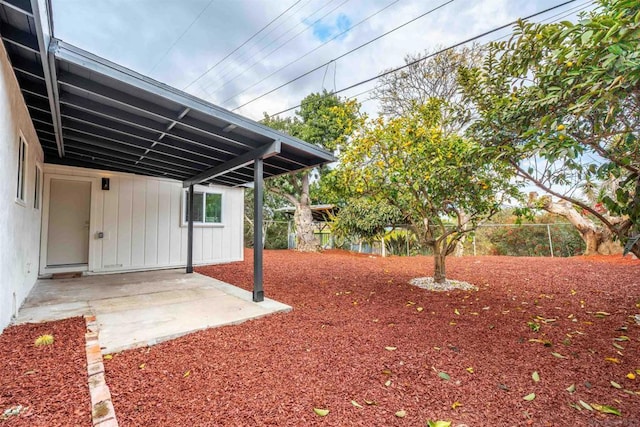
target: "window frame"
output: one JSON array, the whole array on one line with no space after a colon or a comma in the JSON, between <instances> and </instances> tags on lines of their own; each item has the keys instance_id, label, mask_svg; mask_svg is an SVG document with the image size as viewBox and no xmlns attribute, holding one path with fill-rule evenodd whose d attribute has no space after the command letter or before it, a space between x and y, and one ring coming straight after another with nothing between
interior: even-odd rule
<instances>
[{"instance_id":1,"label":"window frame","mask_svg":"<svg viewBox=\"0 0 640 427\"><path fill-rule=\"evenodd\" d=\"M194 227L220 227L225 226L223 222L224 218L223 214L224 210L224 193L218 190L194 189L194 195L199 194L203 194L202 204L203 221L193 221ZM217 195L220 197L220 222L206 222L206 194ZM182 193L183 195L182 200L181 227L188 227L187 214L187 204L189 191L186 189Z\"/></svg>"},{"instance_id":2,"label":"window frame","mask_svg":"<svg viewBox=\"0 0 640 427\"><path fill-rule=\"evenodd\" d=\"M28 144L21 131L18 136L18 165L16 180L16 188L15 199L16 203L25 207L27 206L28 180L27 176L28 174L28 157L29 153Z\"/></svg>"},{"instance_id":3,"label":"window frame","mask_svg":"<svg viewBox=\"0 0 640 427\"><path fill-rule=\"evenodd\" d=\"M36 210L41 210L42 205L43 185L43 175L42 166L36 162L35 166L34 189L34 193L33 208Z\"/></svg>"}]
</instances>

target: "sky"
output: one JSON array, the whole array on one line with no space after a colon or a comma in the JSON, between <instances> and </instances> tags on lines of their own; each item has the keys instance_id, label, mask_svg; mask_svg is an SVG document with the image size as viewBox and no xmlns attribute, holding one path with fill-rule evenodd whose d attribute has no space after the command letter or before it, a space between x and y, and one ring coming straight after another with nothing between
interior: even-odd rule
<instances>
[{"instance_id":1,"label":"sky","mask_svg":"<svg viewBox=\"0 0 640 427\"><path fill-rule=\"evenodd\" d=\"M446 47L523 17L563 2L563 0L104 0L100 1L74 0L52 0L55 37L140 73L253 119L260 120L265 112L271 115L299 104L304 97L313 92L338 90L402 65L404 56ZM589 0L576 1L539 17L534 21L565 19L576 21L575 12L590 6ZM376 100L368 100L370 93L361 93L376 86L373 82L339 93L346 97L356 96L368 113L376 114ZM337 60L339 56L415 18L413 22ZM508 35L511 30L504 30L479 40L486 42ZM318 69L290 84L284 84L318 67Z\"/></svg>"}]
</instances>

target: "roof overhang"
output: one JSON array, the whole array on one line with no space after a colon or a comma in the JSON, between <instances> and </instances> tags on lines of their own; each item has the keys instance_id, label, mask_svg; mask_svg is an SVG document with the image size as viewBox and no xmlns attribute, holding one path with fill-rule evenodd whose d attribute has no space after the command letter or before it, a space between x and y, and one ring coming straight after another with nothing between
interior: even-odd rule
<instances>
[{"instance_id":1,"label":"roof overhang","mask_svg":"<svg viewBox=\"0 0 640 427\"><path fill-rule=\"evenodd\" d=\"M310 168L335 160L330 152L246 118L99 57L53 37L50 3L46 0L0 0L0 31L45 155L45 162L171 178L182 181L186 185L205 182L237 187L254 181L253 163L256 158L262 158L265 178Z\"/></svg>"}]
</instances>

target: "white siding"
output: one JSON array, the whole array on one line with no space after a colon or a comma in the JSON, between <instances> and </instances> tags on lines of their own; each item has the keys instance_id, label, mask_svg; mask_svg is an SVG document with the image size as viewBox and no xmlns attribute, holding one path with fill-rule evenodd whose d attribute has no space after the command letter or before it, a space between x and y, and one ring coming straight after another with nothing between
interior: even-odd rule
<instances>
[{"instance_id":1,"label":"white siding","mask_svg":"<svg viewBox=\"0 0 640 427\"><path fill-rule=\"evenodd\" d=\"M39 251L41 209L34 208L35 183L35 166L43 162L43 153L5 50L4 45L0 42L0 271L2 279L0 281L0 333L6 327L28 294L37 279ZM21 133L27 143L27 157L25 173L26 185L26 200L23 205L16 202L18 163L18 138Z\"/></svg>"},{"instance_id":2,"label":"white siding","mask_svg":"<svg viewBox=\"0 0 640 427\"><path fill-rule=\"evenodd\" d=\"M184 189L179 181L80 168L46 164L44 170L46 176L66 175L99 180L104 177L110 178L110 189L93 191L92 200L100 214L91 219L91 230L102 231L105 237L100 239L94 234L90 237L92 248L89 263L89 272L124 271L185 266L187 256L187 227L181 224ZM194 226L194 264L206 264L239 261L243 259L243 213L244 189L223 187L196 187L197 191L207 189L222 193L223 203L222 226ZM42 273L51 272L43 268Z\"/></svg>"}]
</instances>

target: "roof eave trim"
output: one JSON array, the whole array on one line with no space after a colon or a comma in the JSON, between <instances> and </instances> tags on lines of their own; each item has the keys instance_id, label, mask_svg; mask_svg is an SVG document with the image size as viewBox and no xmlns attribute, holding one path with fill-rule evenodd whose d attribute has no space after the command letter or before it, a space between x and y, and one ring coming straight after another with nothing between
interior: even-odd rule
<instances>
[{"instance_id":1,"label":"roof eave trim","mask_svg":"<svg viewBox=\"0 0 640 427\"><path fill-rule=\"evenodd\" d=\"M50 0L31 0L31 6L33 14L41 59L50 109L53 115L52 120L57 149L60 157L64 157L64 143L61 131L62 127L61 122L59 97L55 64L55 60L50 51L51 44L53 40L53 23L51 15L51 5Z\"/></svg>"},{"instance_id":2,"label":"roof eave trim","mask_svg":"<svg viewBox=\"0 0 640 427\"><path fill-rule=\"evenodd\" d=\"M289 146L329 162L335 161L333 154L328 151L249 119L203 100L192 95L157 81L76 47L61 40L57 40L52 50L56 58L89 69L93 71L124 82L138 88L170 100L183 106L215 117L226 122L272 139L281 141L283 145Z\"/></svg>"}]
</instances>

